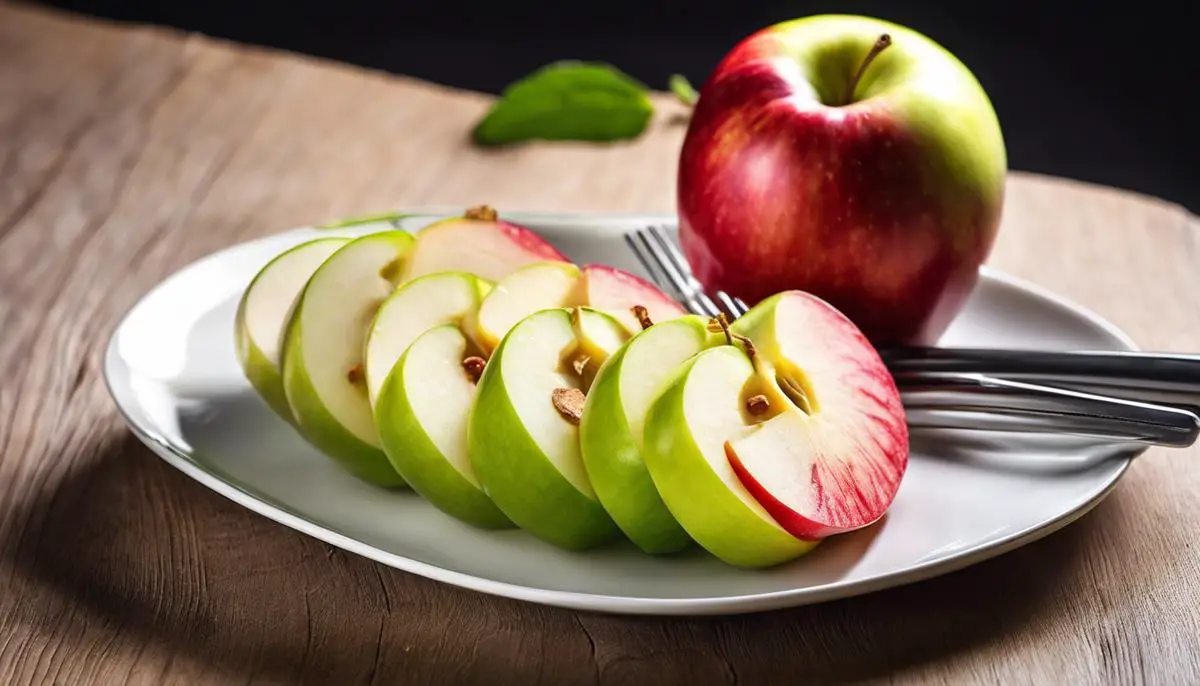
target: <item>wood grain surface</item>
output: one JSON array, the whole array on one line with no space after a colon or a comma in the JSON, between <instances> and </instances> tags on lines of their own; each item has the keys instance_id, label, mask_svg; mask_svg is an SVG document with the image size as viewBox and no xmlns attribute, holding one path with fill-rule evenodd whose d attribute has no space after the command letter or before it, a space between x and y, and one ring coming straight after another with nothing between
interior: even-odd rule
<instances>
[{"instance_id":1,"label":"wood grain surface","mask_svg":"<svg viewBox=\"0 0 1200 686\"><path fill-rule=\"evenodd\" d=\"M236 506L165 465L132 437L115 410L98 372L102 346L121 313L156 282L201 256L240 241L306 223L402 205L492 203L504 209L673 210L674 161L683 132L665 97L651 132L635 143L604 147L558 143L483 153L467 145L466 133L489 101L483 96L165 31L111 25L0 3L0 683L241 683L795 684L852 681L975 683L1200 683L1200 449L1146 452L1111 497L1079 523L1011 554L938 579L862 597L793 610L722 618L630 618L558 610L463 591L348 555ZM1003 229L991 264L1066 295L1108 317L1150 350L1200 350L1200 221L1172 204L1072 182L1012 174Z\"/></svg>"}]
</instances>

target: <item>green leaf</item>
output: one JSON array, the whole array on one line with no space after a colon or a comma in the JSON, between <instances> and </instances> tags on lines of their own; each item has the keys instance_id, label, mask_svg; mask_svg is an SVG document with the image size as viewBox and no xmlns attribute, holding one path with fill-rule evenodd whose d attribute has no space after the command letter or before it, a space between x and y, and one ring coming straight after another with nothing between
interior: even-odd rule
<instances>
[{"instance_id":1,"label":"green leaf","mask_svg":"<svg viewBox=\"0 0 1200 686\"><path fill-rule=\"evenodd\" d=\"M680 74L672 74L669 78L668 84L670 89L684 105L693 106L698 102L699 94L686 77Z\"/></svg>"},{"instance_id":2,"label":"green leaf","mask_svg":"<svg viewBox=\"0 0 1200 686\"><path fill-rule=\"evenodd\" d=\"M561 61L547 65L508 86L499 99L473 130L473 138L479 145L499 145L534 139L605 142L634 138L641 134L654 111L644 85L609 65L576 61Z\"/></svg>"}]
</instances>

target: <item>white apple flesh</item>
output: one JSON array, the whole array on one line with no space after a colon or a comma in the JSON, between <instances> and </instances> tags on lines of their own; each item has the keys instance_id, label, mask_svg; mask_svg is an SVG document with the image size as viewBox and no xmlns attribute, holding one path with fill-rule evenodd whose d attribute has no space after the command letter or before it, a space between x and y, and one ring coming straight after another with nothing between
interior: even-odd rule
<instances>
[{"instance_id":1,"label":"white apple flesh","mask_svg":"<svg viewBox=\"0 0 1200 686\"><path fill-rule=\"evenodd\" d=\"M507 528L513 525L483 491L468 455L468 420L476 391L475 378L464 366L464 361L473 354L474 344L453 323L430 328L409 345L384 382L375 407L375 417L384 451L394 467L415 491L441 510L467 523L484 528Z\"/></svg>"},{"instance_id":2,"label":"white apple flesh","mask_svg":"<svg viewBox=\"0 0 1200 686\"><path fill-rule=\"evenodd\" d=\"M659 322L683 316L687 312L652 284L619 269L601 265L588 265L582 268L567 262L546 262L527 265L513 272L498 283L485 299L479 311L477 333L479 342L488 350L494 349L501 336L524 317L543 309L583 306L605 313L617 319L631 335L641 331L642 326L631 310L637 305L645 308L653 321Z\"/></svg>"},{"instance_id":3,"label":"white apple flesh","mask_svg":"<svg viewBox=\"0 0 1200 686\"><path fill-rule=\"evenodd\" d=\"M348 238L330 237L310 241L296 246L276 256L263 267L251 281L239 302L235 322L235 336L237 355L247 380L272 410L289 423L295 423L285 395L280 365L280 355L285 330L297 298L311 276L329 256L348 242Z\"/></svg>"},{"instance_id":4,"label":"white apple flesh","mask_svg":"<svg viewBox=\"0 0 1200 686\"><path fill-rule=\"evenodd\" d=\"M513 522L536 537L568 549L584 549L609 541L619 532L595 495L580 454L578 416L571 422L563 405L556 402L556 392L586 391L602 361L629 338L626 329L610 316L585 308L561 309L542 310L523 319L504 337L483 372L470 418L468 434L470 461L485 492Z\"/></svg>"},{"instance_id":5,"label":"white apple flesh","mask_svg":"<svg viewBox=\"0 0 1200 686\"><path fill-rule=\"evenodd\" d=\"M364 480L384 486L400 486L404 483L381 450L363 377L363 354L368 326L382 301L394 290L394 281L415 241L411 234L401 231L385 231L358 238L341 247L316 270L301 293L287 329L282 358L285 395L301 433L321 451Z\"/></svg>"},{"instance_id":6,"label":"white apple flesh","mask_svg":"<svg viewBox=\"0 0 1200 686\"><path fill-rule=\"evenodd\" d=\"M515 324L529 315L540 310L586 304L577 298L577 285L582 272L577 266L568 262L545 262L530 264L516 270L497 283L480 305L475 323L475 334L481 346L488 351L494 350L500 340Z\"/></svg>"},{"instance_id":7,"label":"white apple flesh","mask_svg":"<svg viewBox=\"0 0 1200 686\"><path fill-rule=\"evenodd\" d=\"M370 403L375 406L380 389L396 362L414 340L429 329L445 324L462 325L475 314L490 284L471 274L460 272L440 272L419 277L403 284L383 302L372 321L366 338L364 370Z\"/></svg>"}]
</instances>

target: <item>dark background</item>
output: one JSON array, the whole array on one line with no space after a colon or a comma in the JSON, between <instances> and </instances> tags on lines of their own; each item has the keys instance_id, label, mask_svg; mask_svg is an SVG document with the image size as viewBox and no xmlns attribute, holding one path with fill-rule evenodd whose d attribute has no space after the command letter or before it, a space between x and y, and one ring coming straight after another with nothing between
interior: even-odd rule
<instances>
[{"instance_id":1,"label":"dark background","mask_svg":"<svg viewBox=\"0 0 1200 686\"><path fill-rule=\"evenodd\" d=\"M993 100L1005 134L1010 167L1117 186L1163 197L1200 212L1200 85L1200 29L1196 2L1032 3L1018 1L970 2L944 0L808 2L792 0L561 0L552 3L527 0L390 2L264 0L160 3L143 0L49 0L44 3L109 18L164 24L238 41L267 45L410 75L453 86L493 92L542 64L564 58L605 60L656 88L664 88L669 74L680 71L698 85L724 53L748 33L782 20L824 12L867 14L907 25L939 41L973 70Z\"/></svg>"}]
</instances>

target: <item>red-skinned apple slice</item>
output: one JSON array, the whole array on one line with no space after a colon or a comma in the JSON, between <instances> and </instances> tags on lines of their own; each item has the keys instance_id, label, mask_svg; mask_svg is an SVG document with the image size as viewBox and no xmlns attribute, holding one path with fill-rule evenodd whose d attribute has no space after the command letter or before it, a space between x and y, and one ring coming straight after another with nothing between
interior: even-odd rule
<instances>
[{"instance_id":1,"label":"red-skinned apple slice","mask_svg":"<svg viewBox=\"0 0 1200 686\"><path fill-rule=\"evenodd\" d=\"M750 339L756 378L747 387L748 414L755 415L754 424L743 436L731 437L725 446L727 456L740 482L784 530L801 539L812 541L866 527L880 519L894 499L907 466L908 440L906 419L896 384L873 346L850 320L824 301L807 293L788 291L769 298L733 324L732 333Z\"/></svg>"},{"instance_id":2,"label":"red-skinned apple slice","mask_svg":"<svg viewBox=\"0 0 1200 686\"><path fill-rule=\"evenodd\" d=\"M404 280L410 280L426 274L447 271L467 272L488 281L496 282L522 266L536 262L568 260L556 248L532 231L500 219L495 209L483 205L468 209L461 218L446 219L427 226L417 234L417 244L407 263Z\"/></svg>"},{"instance_id":3,"label":"red-skinned apple slice","mask_svg":"<svg viewBox=\"0 0 1200 686\"><path fill-rule=\"evenodd\" d=\"M654 285L628 272L606 265L590 264L583 267L583 301L593 308L607 312L618 319L632 334L642 330L641 324L631 311L632 305L640 305L647 309L651 321L660 322L681 317L687 314L680 305Z\"/></svg>"}]
</instances>

